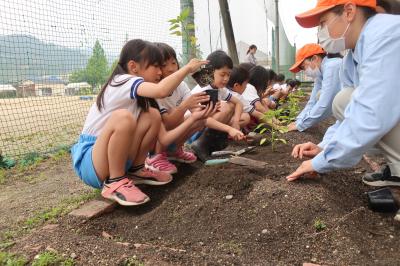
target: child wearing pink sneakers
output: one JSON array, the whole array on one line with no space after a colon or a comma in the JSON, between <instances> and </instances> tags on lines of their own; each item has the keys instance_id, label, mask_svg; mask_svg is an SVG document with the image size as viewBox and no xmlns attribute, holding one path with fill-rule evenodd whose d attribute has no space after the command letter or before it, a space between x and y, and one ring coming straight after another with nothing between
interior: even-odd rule
<instances>
[{"instance_id":1,"label":"child wearing pink sneakers","mask_svg":"<svg viewBox=\"0 0 400 266\"><path fill-rule=\"evenodd\" d=\"M157 99L163 123L167 130L171 130L177 127L190 117L188 110L193 111L197 108L199 108L201 103L209 102L210 98L204 92L191 95L190 90L183 80L176 89L169 96L162 99ZM199 120L189 128L177 139L175 143L166 147L162 145L157 141L154 154L150 154L146 160L146 167L154 171L165 172L171 174L177 173L177 167L169 161L175 161L189 164L195 162L197 159L193 153L183 149L183 144L193 133L203 129L205 124L205 120ZM162 78L168 77L179 70L179 67L176 53L172 47L164 43L155 43L163 56L163 64L161 68L162 74Z\"/></svg>"},{"instance_id":2,"label":"child wearing pink sneakers","mask_svg":"<svg viewBox=\"0 0 400 266\"><path fill-rule=\"evenodd\" d=\"M122 205L129 206L138 205L149 201L149 197L134 185L137 184L162 185L168 183L172 180L172 176L162 172L154 172L143 167L148 152L157 140L164 145L168 145L182 135L199 120L203 120L213 114L215 108L210 106L192 113L191 117L186 120L173 130L167 132L161 121L161 117L159 111L151 106L157 105L152 98L162 98L171 94L184 78L188 74L196 71L200 66L208 62L194 59L181 69L160 82L161 76L162 55L159 50L154 44L138 39L127 41L121 52L118 64L107 82L102 88L95 103L91 107L78 142L71 149L74 170L83 182L95 188L102 188L102 197L116 201Z\"/></svg>"}]
</instances>

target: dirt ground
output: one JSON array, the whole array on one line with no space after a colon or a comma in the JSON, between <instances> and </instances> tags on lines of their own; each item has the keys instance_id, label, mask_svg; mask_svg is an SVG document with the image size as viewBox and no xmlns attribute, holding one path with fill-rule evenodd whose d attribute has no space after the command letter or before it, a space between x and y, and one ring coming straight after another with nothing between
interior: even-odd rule
<instances>
[{"instance_id":1,"label":"dirt ground","mask_svg":"<svg viewBox=\"0 0 400 266\"><path fill-rule=\"evenodd\" d=\"M87 113L94 100L80 100L80 96L51 96L47 97L37 97L6 99L0 99L0 151L3 155L14 158L27 153L32 152L47 153L61 145L68 145L75 141L78 136Z\"/></svg>"},{"instance_id":2,"label":"dirt ground","mask_svg":"<svg viewBox=\"0 0 400 266\"><path fill-rule=\"evenodd\" d=\"M272 152L270 146L261 147L244 156L267 162L267 168L262 171L229 164L207 167L198 162L189 166L181 165L175 179L171 184L161 187L141 187L152 199L144 206L128 208L119 207L114 212L92 220L84 221L66 216L58 219L55 226L39 228L31 233L17 239L15 244L7 251L22 254L31 259L46 248L68 256L74 255L77 265L130 265L125 262L130 258L131 265L249 265L298 265L304 262L312 262L327 265L398 265L400 260L400 231L391 214L379 214L368 210L365 192L371 189L361 183L361 177L368 165L361 163L353 169L322 175L318 180L303 180L289 184L284 177L296 168L300 162L289 157L292 145L306 141L318 142L326 128L326 124L305 133L288 133L285 138L289 140L289 145L279 144L277 152ZM43 184L39 182L31 185L33 191L41 186L48 196L33 194L32 198L24 199L25 205L20 210L6 206L11 196L2 196L0 208L1 223L12 223L14 215L35 205L56 204L48 198L69 193L87 193L86 189L74 176L67 159L56 164L49 173L49 183ZM317 231L314 224L319 219L327 226L323 231ZM52 190L47 188L54 181L59 184ZM10 188L16 190L23 185L19 185Z\"/></svg>"}]
</instances>

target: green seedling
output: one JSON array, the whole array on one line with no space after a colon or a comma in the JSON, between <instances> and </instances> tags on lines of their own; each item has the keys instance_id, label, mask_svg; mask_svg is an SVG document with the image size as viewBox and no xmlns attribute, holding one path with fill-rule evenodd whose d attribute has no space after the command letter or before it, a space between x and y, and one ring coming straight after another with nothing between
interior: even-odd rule
<instances>
[{"instance_id":1,"label":"green seedling","mask_svg":"<svg viewBox=\"0 0 400 266\"><path fill-rule=\"evenodd\" d=\"M260 130L259 134L263 134L268 131L268 132L270 136L269 138L262 138L260 141L260 145L264 145L268 141L268 139L271 144L272 150L275 151L277 143L281 142L282 143L287 144L286 140L279 135L287 132L287 128L283 126L277 125L275 122L276 119L277 121L282 110L270 110L264 115L263 119L264 123L260 123L255 129L255 131Z\"/></svg>"},{"instance_id":2,"label":"green seedling","mask_svg":"<svg viewBox=\"0 0 400 266\"><path fill-rule=\"evenodd\" d=\"M325 222L319 219L316 219L314 223L314 226L315 230L319 232L319 231L323 231L327 227L325 223L323 223Z\"/></svg>"}]
</instances>

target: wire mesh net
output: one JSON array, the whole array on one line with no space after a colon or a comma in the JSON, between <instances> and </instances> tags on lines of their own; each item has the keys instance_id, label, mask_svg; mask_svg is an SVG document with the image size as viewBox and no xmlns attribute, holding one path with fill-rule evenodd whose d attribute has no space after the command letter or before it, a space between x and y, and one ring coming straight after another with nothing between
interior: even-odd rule
<instances>
[{"instance_id":1,"label":"wire mesh net","mask_svg":"<svg viewBox=\"0 0 400 266\"><path fill-rule=\"evenodd\" d=\"M180 37L170 35L168 20L177 16L180 11L179 1L171 1L139 0L135 1L93 0L73 0L69 1L59 0L46 1L42 0L17 0L13 1L0 1L0 153L4 156L16 158L32 153L48 153L61 147L69 146L76 141L89 108L94 101L100 85L104 82L127 39L140 38L151 41L163 41L175 48L179 53L181 49L181 41Z\"/></svg>"},{"instance_id":2,"label":"wire mesh net","mask_svg":"<svg viewBox=\"0 0 400 266\"><path fill-rule=\"evenodd\" d=\"M10 1L0 0L0 155L18 159L31 153L44 154L69 146L75 142L81 130L88 110L95 100L100 87L109 75L115 64L121 48L127 40L136 38L167 43L177 51L178 57L182 58L182 41L180 36L171 35L169 20L179 15L181 6L185 1L169 0L164 1L148 0L85 0L30 0L18 0ZM244 60L249 45L258 39L257 55L258 63L271 68L271 25L266 22L265 0L254 0L256 5L245 5L229 0L240 61ZM193 0L197 42L204 58L213 50L227 48L218 1ZM241 19L244 7L257 18L261 19L261 24L246 24ZM282 73L288 66L281 66Z\"/></svg>"}]
</instances>

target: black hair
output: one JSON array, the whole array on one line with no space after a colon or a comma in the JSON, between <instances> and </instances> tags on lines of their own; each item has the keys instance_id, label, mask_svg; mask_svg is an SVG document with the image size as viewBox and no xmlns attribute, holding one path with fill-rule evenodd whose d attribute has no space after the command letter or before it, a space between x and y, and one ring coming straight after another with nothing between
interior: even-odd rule
<instances>
[{"instance_id":1,"label":"black hair","mask_svg":"<svg viewBox=\"0 0 400 266\"><path fill-rule=\"evenodd\" d=\"M229 55L225 53L225 52L221 50L217 50L208 55L207 60L209 60L209 64L213 67L214 70L220 69L224 67L228 67L230 69L234 68L233 67L233 62Z\"/></svg>"},{"instance_id":2,"label":"black hair","mask_svg":"<svg viewBox=\"0 0 400 266\"><path fill-rule=\"evenodd\" d=\"M122 85L129 81L129 78L117 83L113 82L116 75L128 74L128 62L133 61L147 68L151 65L156 65L161 66L163 62L163 57L160 51L153 43L139 39L134 39L127 42L122 49L120 55L118 63L111 75L107 81L102 87L100 92L97 98L96 103L100 112L104 105L104 96L106 89L109 85L113 87L117 87ZM138 106L142 108L146 112L150 106L156 106L154 99L146 98L148 97L137 96Z\"/></svg>"},{"instance_id":3,"label":"black hair","mask_svg":"<svg viewBox=\"0 0 400 266\"><path fill-rule=\"evenodd\" d=\"M298 86L298 84L297 80L290 80L286 82L288 86L289 85L292 89L293 88L297 86Z\"/></svg>"},{"instance_id":4,"label":"black hair","mask_svg":"<svg viewBox=\"0 0 400 266\"><path fill-rule=\"evenodd\" d=\"M250 70L256 65L249 63L242 63L238 66L245 69L249 72L250 72Z\"/></svg>"},{"instance_id":5,"label":"black hair","mask_svg":"<svg viewBox=\"0 0 400 266\"><path fill-rule=\"evenodd\" d=\"M316 55L317 56L318 56L322 59L324 59L325 58L327 54L325 53L321 53L319 54L315 54L304 59L305 60L311 60L312 57Z\"/></svg>"},{"instance_id":6,"label":"black hair","mask_svg":"<svg viewBox=\"0 0 400 266\"><path fill-rule=\"evenodd\" d=\"M315 54L304 59L303 62L306 60L311 60L312 57L316 55L317 56L318 56L322 59L323 59L328 55L325 53L321 53L319 54ZM303 68L301 64L299 68L303 70Z\"/></svg>"},{"instance_id":7,"label":"black hair","mask_svg":"<svg viewBox=\"0 0 400 266\"><path fill-rule=\"evenodd\" d=\"M251 45L250 45L246 53L247 54L249 54L250 50L255 48L256 50L257 48L257 46L253 44Z\"/></svg>"},{"instance_id":8,"label":"black hair","mask_svg":"<svg viewBox=\"0 0 400 266\"><path fill-rule=\"evenodd\" d=\"M175 51L172 47L165 43L155 42L154 45L159 48L160 51L163 57L163 59L164 63L169 60L172 59L176 60L177 64L178 63L177 56Z\"/></svg>"},{"instance_id":9,"label":"black hair","mask_svg":"<svg viewBox=\"0 0 400 266\"><path fill-rule=\"evenodd\" d=\"M291 81L293 80L289 78L287 79L286 79L285 83L287 84Z\"/></svg>"},{"instance_id":10,"label":"black hair","mask_svg":"<svg viewBox=\"0 0 400 266\"><path fill-rule=\"evenodd\" d=\"M255 87L257 91L257 94L261 97L268 85L271 81L276 79L276 74L273 70L269 69L265 69L264 67L260 66L254 66L250 71L250 76L249 83Z\"/></svg>"},{"instance_id":11,"label":"black hair","mask_svg":"<svg viewBox=\"0 0 400 266\"><path fill-rule=\"evenodd\" d=\"M331 59L332 58L343 58L343 55L340 53L328 53L327 52L326 57Z\"/></svg>"},{"instance_id":12,"label":"black hair","mask_svg":"<svg viewBox=\"0 0 400 266\"><path fill-rule=\"evenodd\" d=\"M386 12L386 13L395 15L399 15L400 13L400 1L388 0L377 0L377 6L379 6L383 8Z\"/></svg>"},{"instance_id":13,"label":"black hair","mask_svg":"<svg viewBox=\"0 0 400 266\"><path fill-rule=\"evenodd\" d=\"M228 82L228 87L233 88L234 84L236 83L243 84L244 82L249 80L249 73L246 69L239 66L235 66L232 70L229 81Z\"/></svg>"},{"instance_id":14,"label":"black hair","mask_svg":"<svg viewBox=\"0 0 400 266\"><path fill-rule=\"evenodd\" d=\"M277 74L275 81L279 82L283 82L285 79L285 75L280 73L281 74Z\"/></svg>"},{"instance_id":15,"label":"black hair","mask_svg":"<svg viewBox=\"0 0 400 266\"><path fill-rule=\"evenodd\" d=\"M378 13L376 11L374 8L370 7L357 5L357 8L360 8L362 11L366 20L367 20ZM329 11L331 11L336 14L338 15L342 15L344 11L344 4L340 5L338 5L334 7Z\"/></svg>"}]
</instances>

